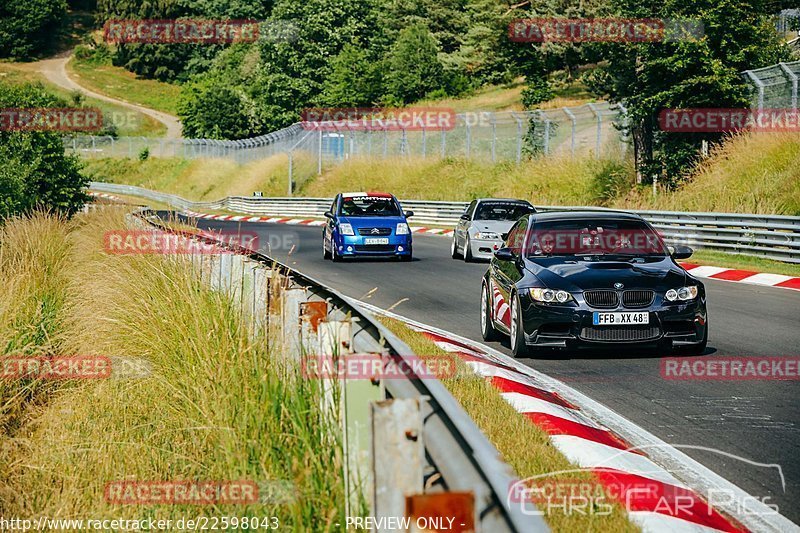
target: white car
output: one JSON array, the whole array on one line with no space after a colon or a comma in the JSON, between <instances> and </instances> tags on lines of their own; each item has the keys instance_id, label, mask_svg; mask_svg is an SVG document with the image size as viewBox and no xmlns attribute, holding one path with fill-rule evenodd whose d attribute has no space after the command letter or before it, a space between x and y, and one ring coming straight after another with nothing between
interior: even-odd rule
<instances>
[{"instance_id":1,"label":"white car","mask_svg":"<svg viewBox=\"0 0 800 533\"><path fill-rule=\"evenodd\" d=\"M451 247L451 255L454 259L461 257L467 262L477 259L490 260L496 250L502 247L506 235L514 223L520 218L536 211L532 204L524 200L484 198L472 201L464 211L454 231Z\"/></svg>"}]
</instances>

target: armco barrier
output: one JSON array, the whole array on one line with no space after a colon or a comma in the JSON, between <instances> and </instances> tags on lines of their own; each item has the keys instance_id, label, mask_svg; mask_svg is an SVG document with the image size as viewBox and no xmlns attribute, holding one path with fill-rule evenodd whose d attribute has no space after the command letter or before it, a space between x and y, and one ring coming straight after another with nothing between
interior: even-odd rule
<instances>
[{"instance_id":1,"label":"armco barrier","mask_svg":"<svg viewBox=\"0 0 800 533\"><path fill-rule=\"evenodd\" d=\"M630 211L641 215L660 231L668 243L677 243L727 252L757 256L792 263L800 263L800 217L773 215L635 210ZM321 217L331 204L331 198L297 198L228 197L214 202L193 202L177 196L128 185L92 182L89 187L93 191L133 196L163 203L182 210L202 211L207 210L222 210L251 215L299 217ZM400 200L404 207L415 212L414 221L418 223L451 226L457 223L467 204L463 202ZM536 206L541 211L586 209L608 211L604 208L572 206Z\"/></svg>"},{"instance_id":2,"label":"armco barrier","mask_svg":"<svg viewBox=\"0 0 800 533\"><path fill-rule=\"evenodd\" d=\"M404 371L394 371L396 378L379 380L383 399L415 399L420 405L422 426L420 435L413 436L413 440L421 440L424 447L424 464L419 473L425 473L424 493L435 493L443 491L468 492L474 494L474 513L478 531L507 532L545 532L549 530L540 515L531 513L535 509L532 504L526 504L527 512L523 512L522 506L509 504L508 490L516 480L511 469L461 406L438 379L421 379ZM285 294L292 289L302 289L304 302L327 302L325 315L321 322L338 323L346 320L350 325L348 349L355 354L383 354L389 357L386 364L412 369L415 356L411 349L355 301L292 268L251 250L219 243L209 236L180 233L227 248L270 270L279 272L288 283L281 282ZM154 226L171 231L152 211L146 209L139 212L139 216ZM238 287L240 283L224 283L221 264L218 287ZM287 323L300 324L299 316L293 316L283 324L285 330ZM383 484L390 486L397 480L383 479ZM390 465L396 459L387 457L381 460ZM407 468L402 464L396 464L397 469ZM287 297L281 307L287 309ZM419 487L424 485L420 478Z\"/></svg>"}]
</instances>

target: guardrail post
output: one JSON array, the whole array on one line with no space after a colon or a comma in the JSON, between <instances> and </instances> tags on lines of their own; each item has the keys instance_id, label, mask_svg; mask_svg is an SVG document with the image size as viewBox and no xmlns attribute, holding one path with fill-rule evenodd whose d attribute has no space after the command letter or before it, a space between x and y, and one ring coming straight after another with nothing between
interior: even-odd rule
<instances>
[{"instance_id":1,"label":"guardrail post","mask_svg":"<svg viewBox=\"0 0 800 533\"><path fill-rule=\"evenodd\" d=\"M374 486L372 493L372 514L377 517L402 517L406 515L406 497L423 492L423 469L424 465L423 422L418 399L393 399L370 404L371 432L371 464ZM391 531L390 529L376 529L380 532Z\"/></svg>"},{"instance_id":2,"label":"guardrail post","mask_svg":"<svg viewBox=\"0 0 800 533\"><path fill-rule=\"evenodd\" d=\"M285 359L290 360L299 361L302 353L301 314L301 304L307 300L307 293L305 289L299 288L291 288L283 291L282 296L281 317L282 325L283 355Z\"/></svg>"}]
</instances>

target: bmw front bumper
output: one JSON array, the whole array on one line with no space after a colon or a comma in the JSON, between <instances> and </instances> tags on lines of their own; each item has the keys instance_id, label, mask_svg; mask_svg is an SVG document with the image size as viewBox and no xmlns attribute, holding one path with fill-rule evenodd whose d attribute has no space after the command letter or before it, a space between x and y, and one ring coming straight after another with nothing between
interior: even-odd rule
<instances>
[{"instance_id":1,"label":"bmw front bumper","mask_svg":"<svg viewBox=\"0 0 800 533\"><path fill-rule=\"evenodd\" d=\"M532 346L566 348L584 345L597 347L621 344L626 345L650 345L667 342L677 347L701 343L706 333L708 317L705 302L705 295L701 294L693 301L682 303L667 303L658 298L650 307L636 308L595 309L581 300L564 305L544 304L533 301L528 295L521 298L522 313L526 344ZM643 312L649 312L649 323L645 325L597 326L593 324L594 312Z\"/></svg>"},{"instance_id":2,"label":"bmw front bumper","mask_svg":"<svg viewBox=\"0 0 800 533\"><path fill-rule=\"evenodd\" d=\"M496 251L503 247L503 240L487 240L471 238L469 242L471 254L473 258L491 260L495 251Z\"/></svg>"}]
</instances>

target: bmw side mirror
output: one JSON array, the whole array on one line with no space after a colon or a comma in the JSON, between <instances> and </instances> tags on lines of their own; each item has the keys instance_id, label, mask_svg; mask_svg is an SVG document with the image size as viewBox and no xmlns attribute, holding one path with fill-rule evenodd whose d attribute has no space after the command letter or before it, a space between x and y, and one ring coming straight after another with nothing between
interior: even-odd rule
<instances>
[{"instance_id":1,"label":"bmw side mirror","mask_svg":"<svg viewBox=\"0 0 800 533\"><path fill-rule=\"evenodd\" d=\"M405 217L408 218L414 216L414 212L412 211L406 211L405 213Z\"/></svg>"},{"instance_id":2,"label":"bmw side mirror","mask_svg":"<svg viewBox=\"0 0 800 533\"><path fill-rule=\"evenodd\" d=\"M325 211L327 212L324 212L324 217L331 219L333 218L333 214L329 211Z\"/></svg>"},{"instance_id":3,"label":"bmw side mirror","mask_svg":"<svg viewBox=\"0 0 800 533\"><path fill-rule=\"evenodd\" d=\"M469 220L469 216L465 213L460 216L461 221L462 220Z\"/></svg>"},{"instance_id":4,"label":"bmw side mirror","mask_svg":"<svg viewBox=\"0 0 800 533\"><path fill-rule=\"evenodd\" d=\"M494 254L495 258L501 261L511 261L515 260L516 254L509 248L505 247L497 250Z\"/></svg>"},{"instance_id":5,"label":"bmw side mirror","mask_svg":"<svg viewBox=\"0 0 800 533\"><path fill-rule=\"evenodd\" d=\"M672 257L676 259L687 259L691 257L693 253L693 249L691 247L687 246L680 245L676 245L672 253Z\"/></svg>"}]
</instances>

